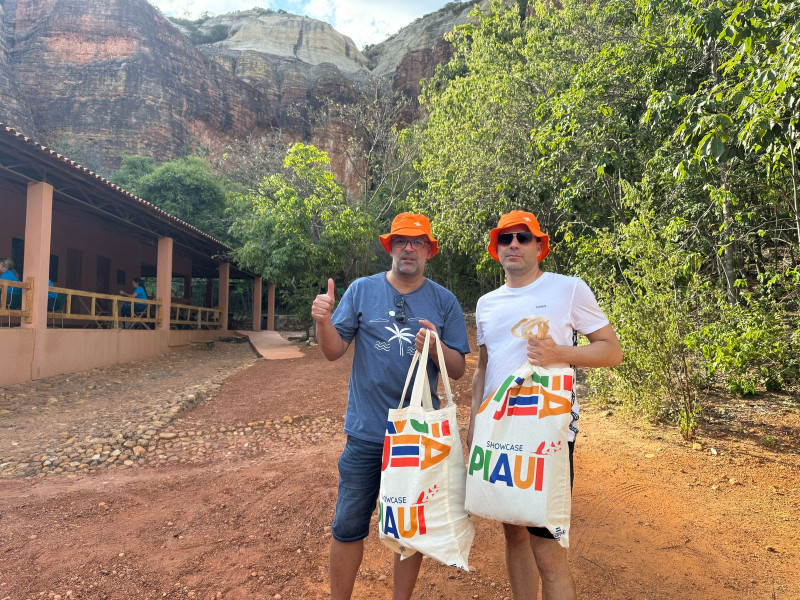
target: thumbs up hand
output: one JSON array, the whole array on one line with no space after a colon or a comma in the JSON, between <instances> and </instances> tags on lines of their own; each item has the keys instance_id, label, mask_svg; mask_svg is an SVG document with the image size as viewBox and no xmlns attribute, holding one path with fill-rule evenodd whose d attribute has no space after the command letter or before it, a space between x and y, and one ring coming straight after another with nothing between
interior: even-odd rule
<instances>
[{"instance_id":1,"label":"thumbs up hand","mask_svg":"<svg viewBox=\"0 0 800 600\"><path fill-rule=\"evenodd\" d=\"M333 279L329 278L328 281L328 288L327 293L317 295L312 304L311 311L311 316L315 321L320 322L329 321L331 317L331 312L333 309L335 302L335 288Z\"/></svg>"}]
</instances>

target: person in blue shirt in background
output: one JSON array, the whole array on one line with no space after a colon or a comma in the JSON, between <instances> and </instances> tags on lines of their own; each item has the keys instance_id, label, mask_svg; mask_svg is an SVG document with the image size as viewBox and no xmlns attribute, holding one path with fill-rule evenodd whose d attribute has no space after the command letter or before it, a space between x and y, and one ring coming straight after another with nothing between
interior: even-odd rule
<instances>
[{"instance_id":1,"label":"person in blue shirt in background","mask_svg":"<svg viewBox=\"0 0 800 600\"><path fill-rule=\"evenodd\" d=\"M10 258L0 259L0 280L14 281L19 282L19 278L13 269L13 260ZM6 308L17 310L21 308L21 289L8 287L7 293Z\"/></svg>"},{"instance_id":2,"label":"person in blue shirt in background","mask_svg":"<svg viewBox=\"0 0 800 600\"><path fill-rule=\"evenodd\" d=\"M132 281L134 288L133 294L120 290L119 294L123 296L135 298L148 299L145 291L143 287L143 282L141 278L135 277ZM122 304L120 312L121 316L130 317L130 305L126 303ZM147 305L144 303L139 303L137 302L133 305L135 314L145 310Z\"/></svg>"},{"instance_id":3,"label":"person in blue shirt in background","mask_svg":"<svg viewBox=\"0 0 800 600\"><path fill-rule=\"evenodd\" d=\"M10 258L0 259L0 280L15 281L21 281L13 269L13 260ZM8 288L7 297L7 307L16 310L21 309L21 298L22 296L20 288ZM57 296L57 292L48 292L48 310L52 310ZM48 280L49 287L53 287L53 282Z\"/></svg>"}]
</instances>

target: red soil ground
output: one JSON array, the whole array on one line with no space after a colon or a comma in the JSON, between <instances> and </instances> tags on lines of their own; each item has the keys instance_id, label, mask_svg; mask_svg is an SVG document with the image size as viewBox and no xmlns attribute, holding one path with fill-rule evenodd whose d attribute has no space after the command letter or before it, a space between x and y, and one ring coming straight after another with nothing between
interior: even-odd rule
<instances>
[{"instance_id":1,"label":"red soil ground","mask_svg":"<svg viewBox=\"0 0 800 600\"><path fill-rule=\"evenodd\" d=\"M314 599L327 597L327 554L337 478L336 462L345 438L340 432L346 400L349 358L329 364L316 348L305 348L303 359L261 361L227 379L213 400L183 415L171 427L175 432L294 417L293 422L276 431L229 436L227 447L208 453L205 462L153 467L106 469L87 474L14 479L0 482L0 600L35 598L137 599L142 598ZM779 398L746 403L733 399L716 402L715 413L739 411L707 426L702 450L694 450L672 430L628 422L614 411L585 407L577 449L570 559L581 599L661 599L800 598L800 458L796 443L800 422L795 398ZM496 523L480 520L470 560L473 571L468 574L425 560L415 596L422 599L502 599L511 596L504 568L502 535ZM391 598L390 552L371 533L353 597L378 600ZM463 431L468 419L472 358L467 375L454 386Z\"/></svg>"}]
</instances>

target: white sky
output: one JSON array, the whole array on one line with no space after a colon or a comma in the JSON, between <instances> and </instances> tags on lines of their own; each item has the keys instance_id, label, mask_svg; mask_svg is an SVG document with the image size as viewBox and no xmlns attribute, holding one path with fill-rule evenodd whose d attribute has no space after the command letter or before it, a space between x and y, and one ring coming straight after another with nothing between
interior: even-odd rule
<instances>
[{"instance_id":1,"label":"white sky","mask_svg":"<svg viewBox=\"0 0 800 600\"><path fill-rule=\"evenodd\" d=\"M339 33L349 36L360 49L366 44L372 44L380 42L417 18L441 8L449 0L148 0L167 16L189 18L193 19L205 12L215 15L258 7L284 10L294 14L304 15L330 23Z\"/></svg>"}]
</instances>

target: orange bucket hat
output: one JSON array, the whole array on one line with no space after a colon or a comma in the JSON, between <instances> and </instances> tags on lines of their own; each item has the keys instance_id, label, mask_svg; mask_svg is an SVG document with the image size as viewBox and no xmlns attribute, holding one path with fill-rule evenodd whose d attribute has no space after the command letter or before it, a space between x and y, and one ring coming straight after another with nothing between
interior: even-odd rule
<instances>
[{"instance_id":1,"label":"orange bucket hat","mask_svg":"<svg viewBox=\"0 0 800 600\"><path fill-rule=\"evenodd\" d=\"M491 230L488 251L491 257L499 262L497 250L497 241L499 233L504 229L517 225L523 225L537 238L541 240L542 244L542 248L538 256L539 261L543 260L549 253L549 236L541 231L538 221L532 213L523 211L515 210L501 216L497 228Z\"/></svg>"},{"instance_id":2,"label":"orange bucket hat","mask_svg":"<svg viewBox=\"0 0 800 600\"><path fill-rule=\"evenodd\" d=\"M425 235L431 244L431 253L429 258L432 258L438 251L438 241L432 237L431 233L430 222L424 215L405 212L397 215L392 222L390 233L380 235L379 238L381 244L387 253L391 253L391 240L393 236L416 236Z\"/></svg>"}]
</instances>

